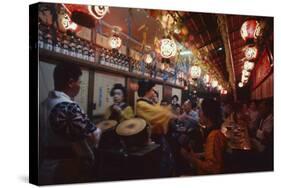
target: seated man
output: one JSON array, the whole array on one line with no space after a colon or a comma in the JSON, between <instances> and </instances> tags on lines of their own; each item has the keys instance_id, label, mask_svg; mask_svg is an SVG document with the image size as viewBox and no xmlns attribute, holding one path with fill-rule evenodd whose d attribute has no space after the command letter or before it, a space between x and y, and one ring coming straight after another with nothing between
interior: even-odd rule
<instances>
[{"instance_id":1,"label":"seated man","mask_svg":"<svg viewBox=\"0 0 281 188\"><path fill-rule=\"evenodd\" d=\"M185 121L192 120L198 122L199 119L198 114L196 111L192 110L192 102L189 100L188 100L184 102L183 105L183 110L184 112L179 116L179 120L181 121Z\"/></svg>"},{"instance_id":2,"label":"seated man","mask_svg":"<svg viewBox=\"0 0 281 188\"><path fill-rule=\"evenodd\" d=\"M40 184L66 183L86 181L92 178L93 171L89 170L94 159L93 149L86 140L86 138L93 142L96 147L101 134L101 130L97 128L88 118L87 116L78 104L74 101L74 97L79 93L81 82L79 78L83 74L80 68L77 64L73 64L66 62L56 65L53 76L54 80L54 90L50 92L48 98L41 104L40 111L40 133L39 137L40 148L39 159L40 163L39 168L39 180ZM86 160L81 160L82 156Z\"/></svg>"},{"instance_id":3,"label":"seated man","mask_svg":"<svg viewBox=\"0 0 281 188\"><path fill-rule=\"evenodd\" d=\"M134 117L134 113L131 107L125 102L126 96L126 91L124 87L120 84L115 84L111 90L110 94L113 99L114 104L113 104L109 107L108 108L105 113L105 119L115 120L120 123L122 121L127 120Z\"/></svg>"}]
</instances>

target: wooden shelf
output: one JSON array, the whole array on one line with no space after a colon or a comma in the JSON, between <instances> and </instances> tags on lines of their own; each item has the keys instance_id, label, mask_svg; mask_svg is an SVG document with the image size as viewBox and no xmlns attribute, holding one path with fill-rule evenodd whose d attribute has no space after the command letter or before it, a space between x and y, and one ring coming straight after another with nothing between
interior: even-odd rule
<instances>
[{"instance_id":1,"label":"wooden shelf","mask_svg":"<svg viewBox=\"0 0 281 188\"><path fill-rule=\"evenodd\" d=\"M183 89L183 87L168 82L164 82L163 80L156 79L141 75L136 74L128 71L119 70L105 65L102 65L96 62L92 62L78 58L51 51L43 49L39 49L39 60L42 61L54 64L56 64L60 62L65 62L76 63L83 67L87 68L91 70L101 71L116 74L121 75L132 78L141 79L143 78L152 80L153 81L158 84L161 84L170 86L176 88Z\"/></svg>"}]
</instances>

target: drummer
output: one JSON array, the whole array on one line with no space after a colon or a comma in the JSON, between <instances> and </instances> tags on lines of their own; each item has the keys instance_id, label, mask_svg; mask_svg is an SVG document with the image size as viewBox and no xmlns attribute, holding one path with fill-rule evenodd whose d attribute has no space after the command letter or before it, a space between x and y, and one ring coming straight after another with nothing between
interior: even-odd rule
<instances>
[{"instance_id":1,"label":"drummer","mask_svg":"<svg viewBox=\"0 0 281 188\"><path fill-rule=\"evenodd\" d=\"M155 83L150 80L140 80L139 85L138 94L140 98L137 100L136 109L136 116L145 119L147 123L151 126L152 139L157 143L161 145L162 149L162 156L161 163L160 176L165 177L171 176L172 170L173 157L171 155L171 149L165 137L168 131L169 121L175 117L169 108L164 107L159 105L155 105L153 102L153 98L155 94L154 89Z\"/></svg>"},{"instance_id":2,"label":"drummer","mask_svg":"<svg viewBox=\"0 0 281 188\"><path fill-rule=\"evenodd\" d=\"M105 119L115 120L120 123L122 121L130 119L134 117L134 113L131 107L125 102L126 98L126 91L122 84L118 83L114 85L112 89L111 88L110 96L113 97L113 104L107 108L106 112L105 113Z\"/></svg>"}]
</instances>

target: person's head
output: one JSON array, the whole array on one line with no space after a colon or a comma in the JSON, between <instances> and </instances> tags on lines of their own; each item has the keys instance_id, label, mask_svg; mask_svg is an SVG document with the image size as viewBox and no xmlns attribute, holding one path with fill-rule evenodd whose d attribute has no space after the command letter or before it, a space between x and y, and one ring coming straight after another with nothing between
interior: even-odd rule
<instances>
[{"instance_id":1,"label":"person's head","mask_svg":"<svg viewBox=\"0 0 281 188\"><path fill-rule=\"evenodd\" d=\"M266 99L260 102L259 107L259 112L262 118L266 118L269 114L273 113L273 100L271 97L270 99Z\"/></svg>"},{"instance_id":2,"label":"person's head","mask_svg":"<svg viewBox=\"0 0 281 188\"><path fill-rule=\"evenodd\" d=\"M138 96L141 97L145 97L149 99L153 100L153 98L155 95L154 89L155 83L153 81L149 80L141 80L137 83L139 84L138 92Z\"/></svg>"},{"instance_id":3,"label":"person's head","mask_svg":"<svg viewBox=\"0 0 281 188\"><path fill-rule=\"evenodd\" d=\"M216 101L212 99L204 99L201 104L201 107L199 113L200 123L206 125L206 126L208 130L219 129L221 125L222 121L220 104Z\"/></svg>"},{"instance_id":4,"label":"person's head","mask_svg":"<svg viewBox=\"0 0 281 188\"><path fill-rule=\"evenodd\" d=\"M171 104L173 105L177 104L179 99L177 95L173 95L171 99Z\"/></svg>"},{"instance_id":5,"label":"person's head","mask_svg":"<svg viewBox=\"0 0 281 188\"><path fill-rule=\"evenodd\" d=\"M190 100L186 100L183 104L183 108L184 112L189 113L192 109L192 102Z\"/></svg>"},{"instance_id":6,"label":"person's head","mask_svg":"<svg viewBox=\"0 0 281 188\"><path fill-rule=\"evenodd\" d=\"M76 64L71 63L67 62L64 62L59 64L55 67L53 75L54 81L54 86L55 90L64 92L65 93L72 98L73 98L79 93L81 81L80 82L80 77L82 74L81 68Z\"/></svg>"},{"instance_id":7,"label":"person's head","mask_svg":"<svg viewBox=\"0 0 281 188\"><path fill-rule=\"evenodd\" d=\"M123 88L122 84L118 83L116 84L114 84L114 85L110 92L110 96L114 98L113 99L114 103L119 103L124 101L126 97L126 91L124 87Z\"/></svg>"}]
</instances>

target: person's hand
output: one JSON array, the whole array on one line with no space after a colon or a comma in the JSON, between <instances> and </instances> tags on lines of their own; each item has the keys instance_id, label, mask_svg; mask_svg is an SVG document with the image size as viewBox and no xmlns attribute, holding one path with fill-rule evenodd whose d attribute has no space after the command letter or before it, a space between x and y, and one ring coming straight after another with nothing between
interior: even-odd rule
<instances>
[{"instance_id":1,"label":"person's hand","mask_svg":"<svg viewBox=\"0 0 281 188\"><path fill-rule=\"evenodd\" d=\"M116 112L121 112L122 110L118 105L114 105L113 108L113 110L118 111Z\"/></svg>"},{"instance_id":2,"label":"person's hand","mask_svg":"<svg viewBox=\"0 0 281 188\"><path fill-rule=\"evenodd\" d=\"M191 162L192 162L192 161L195 156L195 154L189 145L188 147L183 148L182 147L180 152L183 157Z\"/></svg>"}]
</instances>

